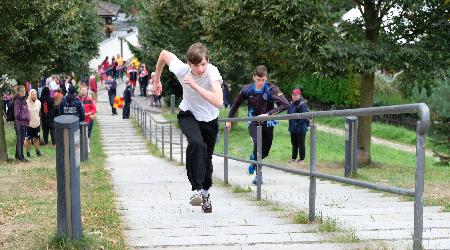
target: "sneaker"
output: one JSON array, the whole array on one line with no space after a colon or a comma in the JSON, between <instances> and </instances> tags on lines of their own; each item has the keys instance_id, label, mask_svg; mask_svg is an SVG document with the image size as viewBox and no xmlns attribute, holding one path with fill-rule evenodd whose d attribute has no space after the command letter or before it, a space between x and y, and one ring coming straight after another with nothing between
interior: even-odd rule
<instances>
[{"instance_id":1,"label":"sneaker","mask_svg":"<svg viewBox=\"0 0 450 250\"><path fill-rule=\"evenodd\" d=\"M249 175L253 175L255 171L255 166L252 164L250 164L248 168L248 173Z\"/></svg>"},{"instance_id":2,"label":"sneaker","mask_svg":"<svg viewBox=\"0 0 450 250\"><path fill-rule=\"evenodd\" d=\"M256 186L257 184L258 179L258 175L255 175L255 177L252 182L252 184ZM263 177L261 174L260 180L261 186L263 183Z\"/></svg>"},{"instance_id":3,"label":"sneaker","mask_svg":"<svg viewBox=\"0 0 450 250\"><path fill-rule=\"evenodd\" d=\"M31 155L30 152L26 152L27 157L29 157L30 159Z\"/></svg>"},{"instance_id":4,"label":"sneaker","mask_svg":"<svg viewBox=\"0 0 450 250\"><path fill-rule=\"evenodd\" d=\"M212 213L212 206L210 198L210 197L209 193L207 197L203 197L203 200L202 209L204 213Z\"/></svg>"},{"instance_id":5,"label":"sneaker","mask_svg":"<svg viewBox=\"0 0 450 250\"><path fill-rule=\"evenodd\" d=\"M297 161L296 159L291 159L287 162L289 163L293 163Z\"/></svg>"},{"instance_id":6,"label":"sneaker","mask_svg":"<svg viewBox=\"0 0 450 250\"><path fill-rule=\"evenodd\" d=\"M193 206L201 206L203 201L203 196L200 190L194 190L191 196L190 200L190 204Z\"/></svg>"},{"instance_id":7,"label":"sneaker","mask_svg":"<svg viewBox=\"0 0 450 250\"><path fill-rule=\"evenodd\" d=\"M297 160L298 163L303 164L305 162L302 160Z\"/></svg>"}]
</instances>

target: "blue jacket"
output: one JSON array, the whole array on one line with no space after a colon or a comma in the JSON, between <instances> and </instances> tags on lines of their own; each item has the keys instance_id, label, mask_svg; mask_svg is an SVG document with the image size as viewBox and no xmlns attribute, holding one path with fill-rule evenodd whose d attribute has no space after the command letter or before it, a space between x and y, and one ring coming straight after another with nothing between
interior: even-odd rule
<instances>
[{"instance_id":1,"label":"blue jacket","mask_svg":"<svg viewBox=\"0 0 450 250\"><path fill-rule=\"evenodd\" d=\"M306 134L308 130L308 119L292 119L290 120L289 121L289 129L288 129L290 133L302 134ZM309 112L308 108L304 99L300 99L296 101L291 103L288 109L288 114L299 113Z\"/></svg>"}]
</instances>

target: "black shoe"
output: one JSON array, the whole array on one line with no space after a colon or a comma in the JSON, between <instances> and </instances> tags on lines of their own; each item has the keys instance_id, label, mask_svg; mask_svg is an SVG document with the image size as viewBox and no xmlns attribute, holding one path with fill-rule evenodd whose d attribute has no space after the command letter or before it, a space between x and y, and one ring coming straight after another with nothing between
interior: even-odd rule
<instances>
[{"instance_id":1,"label":"black shoe","mask_svg":"<svg viewBox=\"0 0 450 250\"><path fill-rule=\"evenodd\" d=\"M28 152L26 153L27 157L31 157L30 152Z\"/></svg>"},{"instance_id":2,"label":"black shoe","mask_svg":"<svg viewBox=\"0 0 450 250\"><path fill-rule=\"evenodd\" d=\"M38 158L39 157L43 155L41 153L40 150L36 150L36 154Z\"/></svg>"},{"instance_id":3,"label":"black shoe","mask_svg":"<svg viewBox=\"0 0 450 250\"><path fill-rule=\"evenodd\" d=\"M212 213L212 206L211 202L209 193L207 197L203 196L203 200L202 209L204 213Z\"/></svg>"}]
</instances>

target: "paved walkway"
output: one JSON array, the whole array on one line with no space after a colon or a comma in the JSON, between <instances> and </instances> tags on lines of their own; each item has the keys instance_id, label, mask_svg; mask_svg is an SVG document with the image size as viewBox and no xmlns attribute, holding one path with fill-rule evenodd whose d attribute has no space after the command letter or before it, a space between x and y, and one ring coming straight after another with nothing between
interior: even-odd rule
<instances>
[{"instance_id":1,"label":"paved walkway","mask_svg":"<svg viewBox=\"0 0 450 250\"><path fill-rule=\"evenodd\" d=\"M334 219L344 228L353 229L362 243L354 244L328 243L337 239L331 234L320 233L316 225L293 225L287 212L268 211L251 201L235 196L227 189L215 186L212 191L214 205L212 214L202 214L200 208L188 206L189 187L184 168L175 162L154 157L148 154L144 137L138 136L130 120L122 120L120 115L111 117L105 94L100 94L98 120L101 126L103 141L108 158L108 168L110 169L114 188L118 196L118 206L122 213L126 226L127 244L131 247L170 247L203 248L208 249L213 246L221 248L287 248L296 249L303 248L312 249L361 248L367 243L375 249L385 246L379 240L386 241L388 246L401 249L411 246L413 225L413 202L402 202L399 197L387 197L382 194L323 181L317 181L317 214ZM309 182L308 178L265 168L264 173L263 198L278 203L287 211L307 209ZM426 207L424 215L424 247L430 249L450 249L450 213L440 213L441 207ZM235 161L229 161L229 180L232 185L246 186L252 179L244 173L248 165ZM133 100L147 109L156 120L165 120L157 111L148 106L149 102L139 97ZM219 179L223 179L223 158L214 157L214 176ZM158 142L161 150L161 124L158 129L154 128L151 136L153 143ZM181 160L179 145L175 145L173 152L174 159ZM174 128L173 142L178 143L180 139L178 131ZM165 156L169 156L168 136L165 137ZM151 129L146 129L145 134L148 140Z\"/></svg>"},{"instance_id":2,"label":"paved walkway","mask_svg":"<svg viewBox=\"0 0 450 250\"><path fill-rule=\"evenodd\" d=\"M293 224L289 213L281 211L270 211L249 200L238 197L225 188L215 186L211 191L213 202L213 214L203 214L200 207L193 207L188 204L188 199L191 193L184 168L175 162L155 157L149 154L145 140L142 136L138 136L132 120L123 120L120 115L112 117L105 93L100 93L98 101L99 114L96 120L100 123L102 141L107 157L107 167L110 172L114 189L117 195L117 204L125 224L125 232L127 245L132 248L181 248L204 249L218 248L245 249L353 249L360 248L362 244L351 244L327 242L333 237L329 234L317 233L317 225L309 225Z\"/></svg>"}]
</instances>

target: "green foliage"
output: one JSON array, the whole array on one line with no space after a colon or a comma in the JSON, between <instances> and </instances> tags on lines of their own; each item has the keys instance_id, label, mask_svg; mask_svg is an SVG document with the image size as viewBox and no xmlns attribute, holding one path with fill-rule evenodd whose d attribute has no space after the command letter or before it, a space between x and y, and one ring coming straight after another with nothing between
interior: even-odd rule
<instances>
[{"instance_id":1,"label":"green foliage","mask_svg":"<svg viewBox=\"0 0 450 250\"><path fill-rule=\"evenodd\" d=\"M204 42L204 35L202 26L200 20L203 1L196 0L196 1L177 2L166 0L145 0L142 9L140 13L141 17L138 24L139 30L139 42L143 50L143 60L150 68L155 65L159 55L162 50L168 50L177 55L181 60L185 61L185 54L189 46L196 41ZM161 76L161 80L164 90L163 95L169 96L174 93L177 97L181 97L182 89L174 75L166 69Z\"/></svg>"},{"instance_id":2,"label":"green foliage","mask_svg":"<svg viewBox=\"0 0 450 250\"><path fill-rule=\"evenodd\" d=\"M303 90L302 93L306 98L315 99L323 103L326 103L339 105L343 105L347 107L357 107L359 103L359 75L353 75L353 77L341 78L343 77L325 78L312 75L302 75L297 78L294 85L284 85L280 88L286 93L290 93L294 87L299 87Z\"/></svg>"},{"instance_id":3,"label":"green foliage","mask_svg":"<svg viewBox=\"0 0 450 250\"><path fill-rule=\"evenodd\" d=\"M42 1L34 0L29 1L19 0L17 1L3 1L0 5L0 11L3 15L0 21L0 35L2 39L2 45L0 49L0 71L6 72L20 82L37 80L42 74L57 73L68 73L75 72L79 74L87 73L88 67L87 62L98 53L98 43L101 38L101 32L96 11L95 1L73 0Z\"/></svg>"},{"instance_id":4,"label":"green foliage","mask_svg":"<svg viewBox=\"0 0 450 250\"><path fill-rule=\"evenodd\" d=\"M249 186L245 187L239 186L241 185L237 185L232 187L232 192L235 193L248 193L252 191L251 187Z\"/></svg>"},{"instance_id":5,"label":"green foliage","mask_svg":"<svg viewBox=\"0 0 450 250\"><path fill-rule=\"evenodd\" d=\"M300 212L295 213L293 217L293 223L296 224L308 224L309 222L309 217L307 212L303 211L298 211Z\"/></svg>"},{"instance_id":6,"label":"green foliage","mask_svg":"<svg viewBox=\"0 0 450 250\"><path fill-rule=\"evenodd\" d=\"M8 75L2 75L0 78L0 95L5 92L9 92L13 91L15 86L17 85L17 81L8 77Z\"/></svg>"},{"instance_id":7,"label":"green foliage","mask_svg":"<svg viewBox=\"0 0 450 250\"><path fill-rule=\"evenodd\" d=\"M321 28L323 23L328 23L332 22L325 17L323 7L319 1L265 1L251 0L247 1L233 0L221 0L219 1L207 1L204 9L202 23L206 31L207 41L212 44L212 52L214 60L225 77L235 84L241 84L249 80L255 66L263 64L269 68L270 79L281 85L291 82L297 77L297 72L308 67L308 62L311 57L319 48L325 35Z\"/></svg>"}]
</instances>

